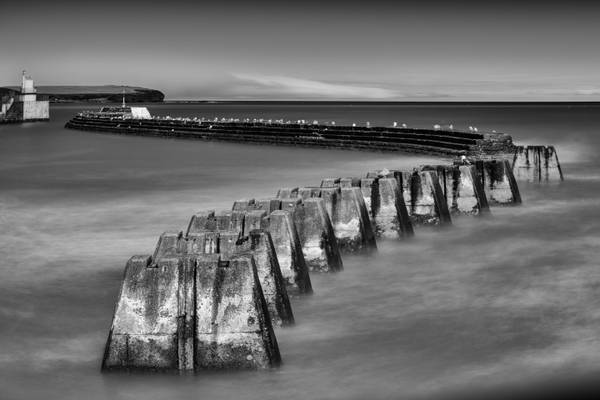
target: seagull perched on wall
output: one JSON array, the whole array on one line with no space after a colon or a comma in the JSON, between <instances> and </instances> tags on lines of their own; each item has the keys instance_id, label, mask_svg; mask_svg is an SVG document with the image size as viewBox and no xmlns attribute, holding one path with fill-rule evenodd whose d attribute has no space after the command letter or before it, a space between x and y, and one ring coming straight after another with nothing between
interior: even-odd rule
<instances>
[{"instance_id":1,"label":"seagull perched on wall","mask_svg":"<svg viewBox=\"0 0 600 400\"><path fill-rule=\"evenodd\" d=\"M469 126L469 131L473 132L473 127L471 126Z\"/></svg>"},{"instance_id":2,"label":"seagull perched on wall","mask_svg":"<svg viewBox=\"0 0 600 400\"><path fill-rule=\"evenodd\" d=\"M405 123L403 123L402 126L402 128L407 128L407 124Z\"/></svg>"},{"instance_id":3,"label":"seagull perched on wall","mask_svg":"<svg viewBox=\"0 0 600 400\"><path fill-rule=\"evenodd\" d=\"M436 124L433 126L434 130L438 130L442 127L438 124Z\"/></svg>"}]
</instances>

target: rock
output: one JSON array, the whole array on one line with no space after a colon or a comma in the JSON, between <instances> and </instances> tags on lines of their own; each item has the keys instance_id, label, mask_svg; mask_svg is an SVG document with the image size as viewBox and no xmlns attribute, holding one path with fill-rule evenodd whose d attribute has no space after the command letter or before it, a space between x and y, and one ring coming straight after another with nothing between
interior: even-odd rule
<instances>
[{"instance_id":1,"label":"rock","mask_svg":"<svg viewBox=\"0 0 600 400\"><path fill-rule=\"evenodd\" d=\"M477 172L483 183L485 192L490 206L507 205L517 205L522 203L518 187L514 176L512 172L512 168L508 160L481 160L474 162Z\"/></svg>"},{"instance_id":2,"label":"rock","mask_svg":"<svg viewBox=\"0 0 600 400\"><path fill-rule=\"evenodd\" d=\"M255 205L255 199L245 199L241 200L238 200L234 202L232 209L232 211L247 211L245 210L253 209Z\"/></svg>"},{"instance_id":3,"label":"rock","mask_svg":"<svg viewBox=\"0 0 600 400\"><path fill-rule=\"evenodd\" d=\"M378 236L397 239L409 237L414 235L412 224L404 201L403 195L395 178L382 178L377 181L377 206L373 211L375 226L375 231Z\"/></svg>"},{"instance_id":4,"label":"rock","mask_svg":"<svg viewBox=\"0 0 600 400\"><path fill-rule=\"evenodd\" d=\"M561 181L564 179L556 151L554 146L517 146L512 162L513 174L517 180L522 180L530 182L538 182Z\"/></svg>"},{"instance_id":5,"label":"rock","mask_svg":"<svg viewBox=\"0 0 600 400\"><path fill-rule=\"evenodd\" d=\"M299 236L305 261L310 271L327 272L336 272L343 270L343 263L339 250L339 246L335 236L330 218L325 209L324 200L321 198L310 198L301 203L293 210L292 214Z\"/></svg>"},{"instance_id":6,"label":"rock","mask_svg":"<svg viewBox=\"0 0 600 400\"><path fill-rule=\"evenodd\" d=\"M294 221L290 212L279 210L269 214L269 225L268 229L271 235L273 243L281 271L283 277L287 285L288 293L307 294L312 293L312 288L310 280L308 268L306 264L297 230Z\"/></svg>"}]
</instances>

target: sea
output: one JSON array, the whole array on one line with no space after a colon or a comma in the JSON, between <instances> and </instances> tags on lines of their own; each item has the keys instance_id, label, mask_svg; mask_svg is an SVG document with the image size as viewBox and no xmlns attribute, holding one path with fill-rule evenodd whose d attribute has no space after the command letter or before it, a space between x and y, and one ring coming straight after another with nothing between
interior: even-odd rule
<instances>
[{"instance_id":1,"label":"sea","mask_svg":"<svg viewBox=\"0 0 600 400\"><path fill-rule=\"evenodd\" d=\"M471 393L492 393L535 385L546 385L600 374L600 105L579 103L497 104L206 103L202 104L147 104L152 115L218 118L258 118L383 125L399 122L415 127L454 124L454 128L509 133L517 144L556 145L565 180L546 184L519 182L523 204L515 207L494 207L490 218L455 217L451 229L417 228L413 240L379 240L377 253L371 256L345 256L343 272L311 275L314 295L291 298L296 325L275 330L283 360L281 368L264 371L209 372L196 375L101 373L100 366L126 261L133 255L151 254L161 232L185 229L191 216L199 211L229 209L234 199L274 197L279 187L318 185L323 177L364 176L368 171L385 168L411 169L419 164L448 162L445 158L397 153L384 153L124 136L64 129L64 124L79 111L100 107L90 104L51 105L51 122L0 125L0 399L94 400L99 399L349 399L446 398Z\"/></svg>"}]
</instances>

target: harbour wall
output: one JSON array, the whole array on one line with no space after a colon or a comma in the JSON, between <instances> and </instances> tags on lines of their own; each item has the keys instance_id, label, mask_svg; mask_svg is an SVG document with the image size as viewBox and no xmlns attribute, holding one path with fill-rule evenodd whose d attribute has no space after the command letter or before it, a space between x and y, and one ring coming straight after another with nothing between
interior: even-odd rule
<instances>
[{"instance_id":1,"label":"harbour wall","mask_svg":"<svg viewBox=\"0 0 600 400\"><path fill-rule=\"evenodd\" d=\"M485 134L447 130L390 127L365 127L294 123L210 121L189 119L154 118L147 120L106 118L92 113L88 114L84 113L73 118L66 124L66 128L91 131L133 135L225 141L334 148L362 150L414 152L455 156L462 155L513 153L515 148L509 135L492 133Z\"/></svg>"}]
</instances>

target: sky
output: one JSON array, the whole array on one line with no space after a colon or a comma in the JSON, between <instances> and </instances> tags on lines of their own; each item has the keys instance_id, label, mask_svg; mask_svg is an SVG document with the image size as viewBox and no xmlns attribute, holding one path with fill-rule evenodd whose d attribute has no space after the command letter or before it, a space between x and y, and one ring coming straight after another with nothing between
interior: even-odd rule
<instances>
[{"instance_id":1,"label":"sky","mask_svg":"<svg viewBox=\"0 0 600 400\"><path fill-rule=\"evenodd\" d=\"M122 84L154 88L163 91L168 99L237 100L493 101L498 100L600 101L600 3L570 1L438 1L426 0L405 2L305 0L301 2L220 0L190 2L178 1L96 1L0 0L0 86L18 84L22 68L26 69L39 85L81 85Z\"/></svg>"}]
</instances>

